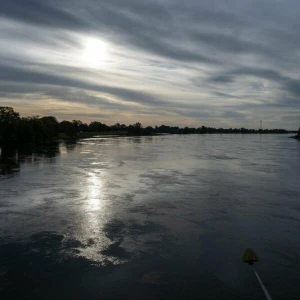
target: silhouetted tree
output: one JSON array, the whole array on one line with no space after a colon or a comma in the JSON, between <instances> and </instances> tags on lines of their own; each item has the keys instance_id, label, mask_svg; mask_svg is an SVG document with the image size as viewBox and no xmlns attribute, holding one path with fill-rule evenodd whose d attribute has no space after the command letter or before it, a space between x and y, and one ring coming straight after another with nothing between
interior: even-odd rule
<instances>
[{"instance_id":1,"label":"silhouetted tree","mask_svg":"<svg viewBox=\"0 0 300 300\"><path fill-rule=\"evenodd\" d=\"M18 123L20 119L19 113L15 112L13 108L11 107L0 107L0 141L5 142L11 141L15 141L18 139L17 132L18 127Z\"/></svg>"},{"instance_id":2,"label":"silhouetted tree","mask_svg":"<svg viewBox=\"0 0 300 300\"><path fill-rule=\"evenodd\" d=\"M51 116L47 116L40 118L37 116L26 117L20 118L19 113L15 112L12 107L0 107L0 142L5 143L12 142L16 143L33 142L41 142L50 141L54 139L58 134L59 130L59 124L55 117Z\"/></svg>"},{"instance_id":3,"label":"silhouetted tree","mask_svg":"<svg viewBox=\"0 0 300 300\"><path fill-rule=\"evenodd\" d=\"M121 127L120 123L115 123L115 124L111 126L111 128L113 131L117 131L121 129Z\"/></svg>"},{"instance_id":4,"label":"silhouetted tree","mask_svg":"<svg viewBox=\"0 0 300 300\"><path fill-rule=\"evenodd\" d=\"M168 134L197 134L232 133L253 134L262 133L266 134L275 133L287 133L287 131L283 129L265 129L261 130L241 128L231 128L227 129L202 126L198 128L192 128L188 127L180 128L176 126L171 127L166 125L156 126L154 128L150 126L143 128L142 124L138 122L127 127L125 124L115 123L114 125L108 126L98 121L92 121L89 125L79 120L67 121L65 120L59 123L54 116L46 116L41 118L37 116L26 117L20 118L19 113L15 112L12 107L0 107L0 143L6 143L17 142L21 143L30 142L40 143L53 140L59 133L64 133L70 138L75 138L78 132L93 132L116 131L127 131L129 135L139 135L143 134L147 135L152 134L159 134L163 133ZM297 136L300 137L300 127Z\"/></svg>"},{"instance_id":5,"label":"silhouetted tree","mask_svg":"<svg viewBox=\"0 0 300 300\"><path fill-rule=\"evenodd\" d=\"M81 123L79 126L79 131L82 132L88 132L89 131L89 127L88 124L84 123Z\"/></svg>"},{"instance_id":6,"label":"silhouetted tree","mask_svg":"<svg viewBox=\"0 0 300 300\"><path fill-rule=\"evenodd\" d=\"M81 124L82 126L82 121L78 120L72 120L72 123L76 132L80 132L81 130L80 129Z\"/></svg>"},{"instance_id":7,"label":"silhouetted tree","mask_svg":"<svg viewBox=\"0 0 300 300\"><path fill-rule=\"evenodd\" d=\"M135 135L136 135L142 134L142 129L143 127L141 123L138 122L132 125L130 125L127 127L128 133L128 134Z\"/></svg>"},{"instance_id":8,"label":"silhouetted tree","mask_svg":"<svg viewBox=\"0 0 300 300\"><path fill-rule=\"evenodd\" d=\"M18 131L19 141L24 143L25 142L34 142L35 136L33 129L32 122L31 124L31 120L32 119L24 117L26 118L21 118L21 120L19 122Z\"/></svg>"},{"instance_id":9,"label":"silhouetted tree","mask_svg":"<svg viewBox=\"0 0 300 300\"><path fill-rule=\"evenodd\" d=\"M94 121L89 124L89 131L92 132L99 132L108 131L109 129L109 127L107 125L103 124L102 123L97 121Z\"/></svg>"},{"instance_id":10,"label":"silhouetted tree","mask_svg":"<svg viewBox=\"0 0 300 300\"><path fill-rule=\"evenodd\" d=\"M66 134L68 138L75 138L76 136L76 125L73 123L69 121L63 120L65 121L60 122L59 127L59 132Z\"/></svg>"},{"instance_id":11,"label":"silhouetted tree","mask_svg":"<svg viewBox=\"0 0 300 300\"><path fill-rule=\"evenodd\" d=\"M148 135L153 133L154 131L153 127L149 126L143 129L143 134L147 134Z\"/></svg>"},{"instance_id":12,"label":"silhouetted tree","mask_svg":"<svg viewBox=\"0 0 300 300\"><path fill-rule=\"evenodd\" d=\"M17 111L16 113L12 107L0 107L0 124L6 123L10 124L14 122L14 121L19 119L20 117L18 112Z\"/></svg>"},{"instance_id":13,"label":"silhouetted tree","mask_svg":"<svg viewBox=\"0 0 300 300\"><path fill-rule=\"evenodd\" d=\"M39 122L42 129L43 139L45 141L53 140L58 134L59 132L59 124L56 118L52 116L46 116L41 118L37 121Z\"/></svg>"}]
</instances>

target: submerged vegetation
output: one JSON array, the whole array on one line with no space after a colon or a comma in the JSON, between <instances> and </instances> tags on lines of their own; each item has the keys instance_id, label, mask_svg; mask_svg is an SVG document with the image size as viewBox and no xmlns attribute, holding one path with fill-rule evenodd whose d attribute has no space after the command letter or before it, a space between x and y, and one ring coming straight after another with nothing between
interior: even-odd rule
<instances>
[{"instance_id":1,"label":"submerged vegetation","mask_svg":"<svg viewBox=\"0 0 300 300\"><path fill-rule=\"evenodd\" d=\"M37 116L25 117L20 117L19 113L14 111L13 107L0 107L0 144L15 143L39 143L50 142L59 139L65 139L86 138L98 135L140 135L163 134L207 134L222 133L237 133L248 134L259 133L263 134L270 133L288 133L288 131L281 129L263 129L229 128L230 129L206 127L204 126L197 128L184 127L184 128L168 126L164 125L152 127L144 127L138 122L128 126L124 124L117 123L113 125L109 126L98 121L93 121L89 124L84 123L80 120L66 121L59 122L54 116L47 116L41 117ZM300 137L300 127L297 136Z\"/></svg>"}]
</instances>

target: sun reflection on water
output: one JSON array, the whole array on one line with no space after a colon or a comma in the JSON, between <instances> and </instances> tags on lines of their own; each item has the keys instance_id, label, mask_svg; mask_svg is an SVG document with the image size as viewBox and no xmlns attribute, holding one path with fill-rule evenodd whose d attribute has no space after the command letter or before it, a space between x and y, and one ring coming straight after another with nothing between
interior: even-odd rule
<instances>
[{"instance_id":1,"label":"sun reflection on water","mask_svg":"<svg viewBox=\"0 0 300 300\"><path fill-rule=\"evenodd\" d=\"M81 249L81 254L87 258L96 261L102 261L101 255L99 255L99 251L103 245L104 245L108 242L102 233L102 229L105 221L105 217L106 212L104 202L105 194L104 189L105 183L103 173L96 169L86 175L88 176L84 179L85 185L83 190L85 202L82 213L83 215L81 230L81 234L82 243L88 246Z\"/></svg>"},{"instance_id":2,"label":"sun reflection on water","mask_svg":"<svg viewBox=\"0 0 300 300\"><path fill-rule=\"evenodd\" d=\"M101 207L101 203L102 203L101 199L102 193L101 193L103 185L103 182L99 175L94 173L90 173L90 174L87 181L88 197L88 205L89 209L94 210L99 210Z\"/></svg>"}]
</instances>

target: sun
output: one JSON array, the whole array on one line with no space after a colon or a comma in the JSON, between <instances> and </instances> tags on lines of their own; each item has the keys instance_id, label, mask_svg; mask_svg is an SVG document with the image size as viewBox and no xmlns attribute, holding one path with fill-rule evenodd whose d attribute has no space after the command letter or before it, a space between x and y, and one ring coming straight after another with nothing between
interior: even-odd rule
<instances>
[{"instance_id":1,"label":"sun","mask_svg":"<svg viewBox=\"0 0 300 300\"><path fill-rule=\"evenodd\" d=\"M84 58L89 65L92 66L96 67L98 66L107 59L107 47L106 43L98 39L94 38L88 38L85 43L84 52Z\"/></svg>"}]
</instances>

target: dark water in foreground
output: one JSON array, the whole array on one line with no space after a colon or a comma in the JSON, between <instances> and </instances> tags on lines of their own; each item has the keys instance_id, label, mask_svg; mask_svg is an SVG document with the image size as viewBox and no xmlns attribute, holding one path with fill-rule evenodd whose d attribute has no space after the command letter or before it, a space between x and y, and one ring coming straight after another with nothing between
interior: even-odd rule
<instances>
[{"instance_id":1,"label":"dark water in foreground","mask_svg":"<svg viewBox=\"0 0 300 300\"><path fill-rule=\"evenodd\" d=\"M8 149L1 149L0 169L0 299L94 299L195 299L265 299L251 269L240 261L245 247L254 247L261 260L256 267L274 299L300 299L300 143L283 135L194 135L189 136L172 136L90 139L71 145L63 144L36 149L21 149L18 153Z\"/></svg>"}]
</instances>

